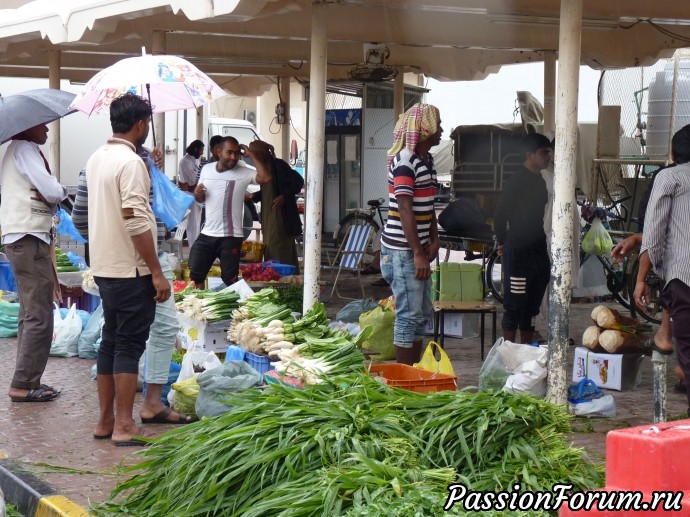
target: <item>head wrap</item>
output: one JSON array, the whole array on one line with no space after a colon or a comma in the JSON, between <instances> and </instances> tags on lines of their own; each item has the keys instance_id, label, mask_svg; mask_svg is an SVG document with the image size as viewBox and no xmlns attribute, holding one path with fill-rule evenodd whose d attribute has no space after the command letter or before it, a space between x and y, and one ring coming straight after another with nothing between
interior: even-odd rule
<instances>
[{"instance_id":1,"label":"head wrap","mask_svg":"<svg viewBox=\"0 0 690 517\"><path fill-rule=\"evenodd\" d=\"M417 103L401 115L395 127L394 134L394 141L392 146L387 152L387 161L389 168L395 155L405 148L414 153L416 148L417 144L426 140L438 130L440 116L438 108L430 104Z\"/></svg>"}]
</instances>

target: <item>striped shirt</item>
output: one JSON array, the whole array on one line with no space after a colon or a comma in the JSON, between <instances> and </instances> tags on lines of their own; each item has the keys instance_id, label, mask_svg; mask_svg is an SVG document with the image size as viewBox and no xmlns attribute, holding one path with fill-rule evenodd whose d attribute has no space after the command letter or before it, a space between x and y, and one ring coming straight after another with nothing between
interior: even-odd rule
<instances>
[{"instance_id":1,"label":"striped shirt","mask_svg":"<svg viewBox=\"0 0 690 517\"><path fill-rule=\"evenodd\" d=\"M394 156L388 175L389 195L389 207L388 218L382 234L382 243L388 248L400 250L411 250L408 241L404 234L398 209L397 196L413 196L413 209L420 243L424 246L430 243L430 229L434 214L434 202L437 186L437 175L434 167L432 155L428 155L428 161L424 161L421 157L406 149Z\"/></svg>"},{"instance_id":2,"label":"striped shirt","mask_svg":"<svg viewBox=\"0 0 690 517\"><path fill-rule=\"evenodd\" d=\"M647 251L655 273L667 283L674 279L678 279L686 285L690 285L690 164L682 164L661 171L655 179L645 216L642 247L640 253Z\"/></svg>"}]
</instances>

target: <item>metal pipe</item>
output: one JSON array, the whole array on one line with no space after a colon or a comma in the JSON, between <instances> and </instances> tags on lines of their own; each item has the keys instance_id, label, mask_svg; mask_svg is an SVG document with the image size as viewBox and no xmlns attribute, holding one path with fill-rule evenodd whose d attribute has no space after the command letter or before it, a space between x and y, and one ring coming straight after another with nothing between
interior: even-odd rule
<instances>
[{"instance_id":1,"label":"metal pipe","mask_svg":"<svg viewBox=\"0 0 690 517\"><path fill-rule=\"evenodd\" d=\"M671 145L672 136L675 132L676 111L677 103L678 84L679 66L679 61L680 59L679 52L675 52L674 57L674 72L672 86L671 108L668 141L668 160L670 164L673 160Z\"/></svg>"},{"instance_id":2,"label":"metal pipe","mask_svg":"<svg viewBox=\"0 0 690 517\"><path fill-rule=\"evenodd\" d=\"M556 81L556 59L557 55L555 50L546 50L544 53L544 112L543 133L551 139L555 134L555 103Z\"/></svg>"},{"instance_id":3,"label":"metal pipe","mask_svg":"<svg viewBox=\"0 0 690 517\"><path fill-rule=\"evenodd\" d=\"M304 287L303 310L307 312L319 299L319 278L321 259L321 241L323 206L323 190L325 135L325 105L327 70L327 3L319 0L314 0L312 4L309 105L307 161L309 169L306 178L306 199L304 243Z\"/></svg>"},{"instance_id":4,"label":"metal pipe","mask_svg":"<svg viewBox=\"0 0 690 517\"><path fill-rule=\"evenodd\" d=\"M290 85L291 81L290 77L283 77L279 79L280 100L284 104L285 114L285 123L279 126L281 130L282 159L289 163L290 157L290 107Z\"/></svg>"},{"instance_id":5,"label":"metal pipe","mask_svg":"<svg viewBox=\"0 0 690 517\"><path fill-rule=\"evenodd\" d=\"M153 122L151 127L154 147L159 146L165 157L166 138L165 137L165 113L155 113L152 118ZM152 54L166 54L166 32L161 30L154 30L152 34ZM156 135L158 135L158 140L156 139ZM165 168L165 163L162 167ZM147 91L149 87L147 84Z\"/></svg>"},{"instance_id":6,"label":"metal pipe","mask_svg":"<svg viewBox=\"0 0 690 517\"><path fill-rule=\"evenodd\" d=\"M551 244L552 263L549 302L549 313L547 399L558 404L565 404L567 399L567 358L571 288L572 284L572 244L573 220L572 213L575 201L576 156L577 140L577 111L582 23L582 0L562 0L561 6L559 40L558 97L556 113L556 135L554 193Z\"/></svg>"},{"instance_id":7,"label":"metal pipe","mask_svg":"<svg viewBox=\"0 0 690 517\"><path fill-rule=\"evenodd\" d=\"M654 411L654 423L661 423L667 421L666 401L667 383L667 363L668 355L661 354L654 350L652 353L653 377L653 389Z\"/></svg>"}]
</instances>

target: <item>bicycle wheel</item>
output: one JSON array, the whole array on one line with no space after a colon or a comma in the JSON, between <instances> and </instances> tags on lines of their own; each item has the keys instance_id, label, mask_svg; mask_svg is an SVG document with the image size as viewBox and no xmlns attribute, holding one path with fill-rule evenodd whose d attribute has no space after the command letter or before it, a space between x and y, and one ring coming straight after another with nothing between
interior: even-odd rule
<instances>
[{"instance_id":1,"label":"bicycle wheel","mask_svg":"<svg viewBox=\"0 0 690 517\"><path fill-rule=\"evenodd\" d=\"M370 225L374 228L374 233L378 232L379 226L373 219L371 216L363 214L351 213L345 216L339 223L334 233L334 240L336 247L340 246L346 237L351 226L356 225Z\"/></svg>"},{"instance_id":2,"label":"bicycle wheel","mask_svg":"<svg viewBox=\"0 0 690 517\"><path fill-rule=\"evenodd\" d=\"M644 319L652 323L661 324L662 309L659 303L662 288L660 278L650 270L645 280L649 288L650 298L646 306L646 310L641 310L632 300L634 291L639 268L639 256L633 265L629 279L628 288L631 297L630 312L633 317L639 314Z\"/></svg>"},{"instance_id":3,"label":"bicycle wheel","mask_svg":"<svg viewBox=\"0 0 690 517\"><path fill-rule=\"evenodd\" d=\"M617 301L627 309L631 310L631 306L634 304L627 280L625 270L627 266L627 262L619 262L611 261L604 257L597 257L604 267L607 285L608 290L613 294Z\"/></svg>"},{"instance_id":4,"label":"bicycle wheel","mask_svg":"<svg viewBox=\"0 0 690 517\"><path fill-rule=\"evenodd\" d=\"M503 300L503 284L502 259L495 250L489 257L487 261L484 273L485 284L496 301L502 304Z\"/></svg>"}]
</instances>

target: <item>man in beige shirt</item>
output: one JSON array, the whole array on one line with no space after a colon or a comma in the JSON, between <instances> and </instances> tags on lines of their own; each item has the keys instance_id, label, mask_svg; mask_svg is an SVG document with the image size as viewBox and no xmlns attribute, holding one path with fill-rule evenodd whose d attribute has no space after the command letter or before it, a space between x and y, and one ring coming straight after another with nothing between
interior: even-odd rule
<instances>
[{"instance_id":1,"label":"man in beige shirt","mask_svg":"<svg viewBox=\"0 0 690 517\"><path fill-rule=\"evenodd\" d=\"M158 259L155 240L156 224L149 202L150 179L145 165L135 151L147 139L152 111L149 102L133 94L125 94L111 103L110 114L113 137L90 157L86 167L89 207L88 219L91 267L102 298L104 317L102 340L97 361L97 376L100 410L99 419L93 434L96 439L111 439L116 446L143 445L132 437L145 434L135 425L132 415L137 383L139 361L146 347L150 326L154 319L157 302L162 302L170 298L170 285L164 275Z\"/></svg>"}]
</instances>

